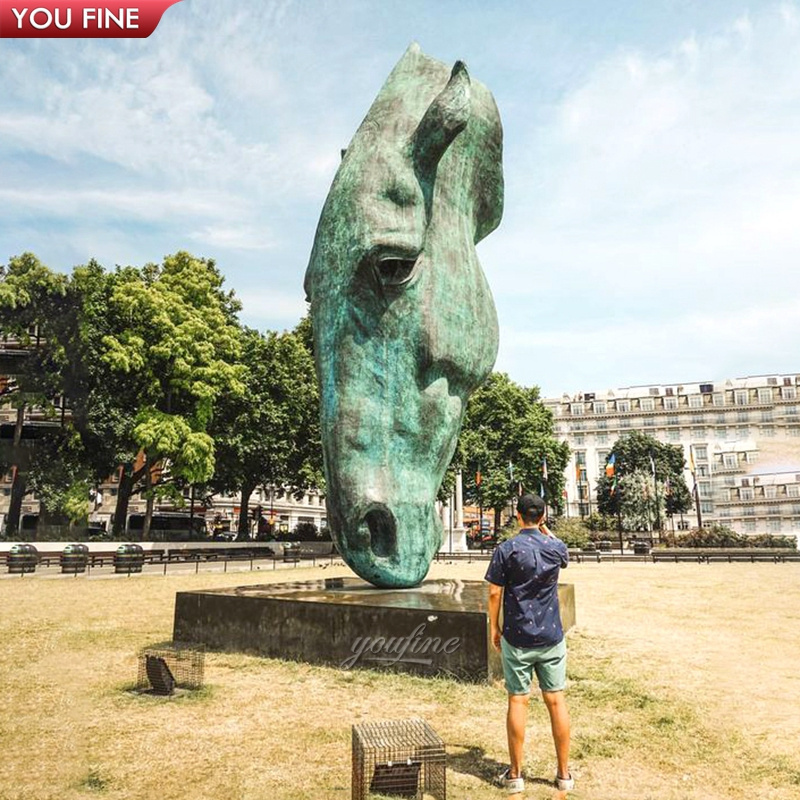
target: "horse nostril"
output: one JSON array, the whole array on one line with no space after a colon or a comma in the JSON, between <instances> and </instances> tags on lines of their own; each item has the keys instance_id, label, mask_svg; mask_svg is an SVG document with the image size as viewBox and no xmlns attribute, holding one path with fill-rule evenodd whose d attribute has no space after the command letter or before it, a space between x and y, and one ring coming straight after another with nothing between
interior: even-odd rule
<instances>
[{"instance_id":1,"label":"horse nostril","mask_svg":"<svg viewBox=\"0 0 800 800\"><path fill-rule=\"evenodd\" d=\"M395 555L397 550L396 522L393 514L384 506L378 506L371 509L364 517L364 521L369 529L371 548L374 555L380 557L389 557Z\"/></svg>"}]
</instances>

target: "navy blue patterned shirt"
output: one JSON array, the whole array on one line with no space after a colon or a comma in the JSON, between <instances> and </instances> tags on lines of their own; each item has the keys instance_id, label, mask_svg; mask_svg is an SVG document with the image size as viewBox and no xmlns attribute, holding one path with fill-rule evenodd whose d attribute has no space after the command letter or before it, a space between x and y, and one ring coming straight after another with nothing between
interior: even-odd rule
<instances>
[{"instance_id":1,"label":"navy blue patterned shirt","mask_svg":"<svg viewBox=\"0 0 800 800\"><path fill-rule=\"evenodd\" d=\"M552 646L562 641L564 635L560 618L557 588L560 569L568 565L568 553L566 545L559 539L543 534L537 529L522 529L518 535L497 546L485 576L485 581L504 587L503 612L503 637L511 645L521 648L543 647Z\"/></svg>"}]
</instances>

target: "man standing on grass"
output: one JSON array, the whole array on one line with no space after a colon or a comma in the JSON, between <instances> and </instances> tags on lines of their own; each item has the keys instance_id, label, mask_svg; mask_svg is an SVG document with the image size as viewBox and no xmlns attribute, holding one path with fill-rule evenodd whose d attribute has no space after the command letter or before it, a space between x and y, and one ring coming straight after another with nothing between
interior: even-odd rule
<instances>
[{"instance_id":1,"label":"man standing on grass","mask_svg":"<svg viewBox=\"0 0 800 800\"><path fill-rule=\"evenodd\" d=\"M544 521L546 504L537 494L524 494L518 501L517 514L521 527L519 534L497 546L485 577L489 584L489 615L492 646L501 653L508 698L507 729L510 763L502 778L510 795L524 791L522 768L524 738L533 672L535 672L550 718L557 759L556 787L563 791L572 790L574 783L569 768L570 723L564 692L566 681L566 644L561 622L557 588L560 569L568 565L568 547L549 531ZM504 616L501 637L500 618L501 596Z\"/></svg>"}]
</instances>

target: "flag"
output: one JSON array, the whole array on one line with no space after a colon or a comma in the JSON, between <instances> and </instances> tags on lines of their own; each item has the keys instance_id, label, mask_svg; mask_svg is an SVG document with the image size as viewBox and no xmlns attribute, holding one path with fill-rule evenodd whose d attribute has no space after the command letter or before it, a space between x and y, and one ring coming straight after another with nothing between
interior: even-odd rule
<instances>
[{"instance_id":1,"label":"flag","mask_svg":"<svg viewBox=\"0 0 800 800\"><path fill-rule=\"evenodd\" d=\"M581 465L577 461L575 467L576 483L580 483L581 479Z\"/></svg>"},{"instance_id":2,"label":"flag","mask_svg":"<svg viewBox=\"0 0 800 800\"><path fill-rule=\"evenodd\" d=\"M611 478L615 478L615 464L616 456L613 452L609 457L605 469L606 477Z\"/></svg>"},{"instance_id":3,"label":"flag","mask_svg":"<svg viewBox=\"0 0 800 800\"><path fill-rule=\"evenodd\" d=\"M481 472L480 467L479 467L475 475L475 481L476 487L480 487L482 480Z\"/></svg>"}]
</instances>

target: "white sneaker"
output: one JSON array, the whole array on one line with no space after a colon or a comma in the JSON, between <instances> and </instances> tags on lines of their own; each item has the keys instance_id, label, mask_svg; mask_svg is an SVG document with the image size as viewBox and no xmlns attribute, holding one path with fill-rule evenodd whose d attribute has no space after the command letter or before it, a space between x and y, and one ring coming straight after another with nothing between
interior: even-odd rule
<instances>
[{"instance_id":1,"label":"white sneaker","mask_svg":"<svg viewBox=\"0 0 800 800\"><path fill-rule=\"evenodd\" d=\"M517 794L523 792L525 788L524 780L521 776L514 778L509 777L510 767L504 770L499 777L501 784L509 795Z\"/></svg>"},{"instance_id":2,"label":"white sneaker","mask_svg":"<svg viewBox=\"0 0 800 800\"><path fill-rule=\"evenodd\" d=\"M561 791L569 791L574 789L574 779L570 772L567 778L562 778L556 775L555 782L556 788Z\"/></svg>"}]
</instances>

